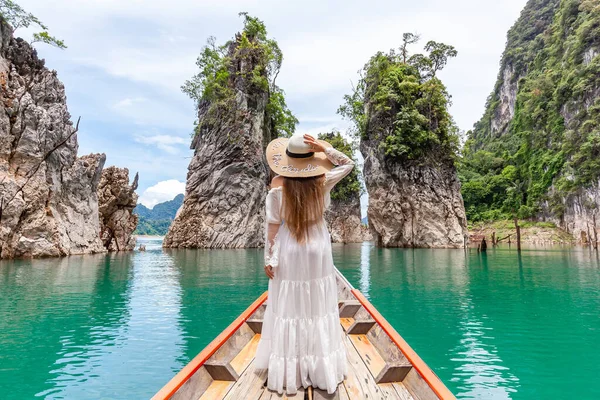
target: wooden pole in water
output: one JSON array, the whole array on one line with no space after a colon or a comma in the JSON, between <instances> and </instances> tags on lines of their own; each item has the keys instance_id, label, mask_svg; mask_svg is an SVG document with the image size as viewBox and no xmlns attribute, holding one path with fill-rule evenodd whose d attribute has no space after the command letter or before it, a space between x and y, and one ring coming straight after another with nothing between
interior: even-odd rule
<instances>
[{"instance_id":1,"label":"wooden pole in water","mask_svg":"<svg viewBox=\"0 0 600 400\"><path fill-rule=\"evenodd\" d=\"M516 231L517 249L519 252L521 249L521 242L520 227L518 223L518 218L516 217L515 216L514 220Z\"/></svg>"},{"instance_id":2,"label":"wooden pole in water","mask_svg":"<svg viewBox=\"0 0 600 400\"><path fill-rule=\"evenodd\" d=\"M593 247L595 250L598 250L598 236L596 222L596 213L594 209L593 218L593 230L594 234Z\"/></svg>"}]
</instances>

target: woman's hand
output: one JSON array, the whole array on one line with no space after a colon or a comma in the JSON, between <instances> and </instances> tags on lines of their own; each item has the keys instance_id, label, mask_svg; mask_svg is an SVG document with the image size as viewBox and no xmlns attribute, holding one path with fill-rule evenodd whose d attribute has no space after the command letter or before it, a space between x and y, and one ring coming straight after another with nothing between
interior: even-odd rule
<instances>
[{"instance_id":1,"label":"woman's hand","mask_svg":"<svg viewBox=\"0 0 600 400\"><path fill-rule=\"evenodd\" d=\"M274 277L274 273L273 268L271 265L267 265L265 266L264 267L265 273L269 279L273 279Z\"/></svg>"},{"instance_id":2,"label":"woman's hand","mask_svg":"<svg viewBox=\"0 0 600 400\"><path fill-rule=\"evenodd\" d=\"M323 152L325 151L325 147L318 141L312 136L307 134L303 134L304 139L304 143L308 144L311 148L312 151L317 152Z\"/></svg>"}]
</instances>

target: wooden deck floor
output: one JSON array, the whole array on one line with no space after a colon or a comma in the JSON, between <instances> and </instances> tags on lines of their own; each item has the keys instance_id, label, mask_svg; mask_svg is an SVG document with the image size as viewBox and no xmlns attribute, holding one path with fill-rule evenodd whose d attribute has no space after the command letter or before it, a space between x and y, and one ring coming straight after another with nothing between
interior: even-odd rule
<instances>
[{"instance_id":1,"label":"wooden deck floor","mask_svg":"<svg viewBox=\"0 0 600 400\"><path fill-rule=\"evenodd\" d=\"M310 388L306 389L300 388L296 394L292 396L271 391L266 388L266 372L257 373L254 368L253 358L246 359L247 362L240 361L237 370L241 378L236 382L214 380L208 389L199 399L204 400L213 400L217 399L232 400L242 399L249 400L294 399L303 400L308 399L312 400L335 399L345 400L364 399L389 399L410 400L414 398L401 382L377 384L373 373L381 370L383 361L374 348L360 340L362 335L351 335L344 333L342 339L347 350L348 364L348 375L346 380L338 386L337 392L331 395L322 390ZM245 354L242 359L255 352L255 344L261 335L257 334L239 354Z\"/></svg>"}]
</instances>

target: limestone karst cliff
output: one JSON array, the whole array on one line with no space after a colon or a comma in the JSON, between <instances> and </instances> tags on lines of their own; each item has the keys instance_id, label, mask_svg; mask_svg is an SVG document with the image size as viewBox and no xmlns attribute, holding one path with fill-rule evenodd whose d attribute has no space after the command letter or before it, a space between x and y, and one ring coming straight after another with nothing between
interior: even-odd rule
<instances>
[{"instance_id":1,"label":"limestone karst cliff","mask_svg":"<svg viewBox=\"0 0 600 400\"><path fill-rule=\"evenodd\" d=\"M598 136L600 121L600 7L597 1L583 0L529 0L516 23L509 31L496 85L487 102L484 115L471 132L465 148L461 172L463 191L468 217L473 220L507 219L514 216L541 221L550 221L569 232L579 241L595 240L600 223L596 215L600 205L600 166L596 161L600 152Z\"/></svg>"},{"instance_id":2,"label":"limestone karst cliff","mask_svg":"<svg viewBox=\"0 0 600 400\"><path fill-rule=\"evenodd\" d=\"M135 248L136 240L133 233L136 228L139 217L132 212L136 206L138 197L135 191L138 185L138 175L136 174L131 186L129 183L129 172L127 168L119 168L112 166L103 170L98 188L98 204L100 227L100 237L105 248L109 251L130 251Z\"/></svg>"},{"instance_id":3,"label":"limestone karst cliff","mask_svg":"<svg viewBox=\"0 0 600 400\"><path fill-rule=\"evenodd\" d=\"M385 247L430 247L455 248L464 246L467 234L465 213L456 170L454 163L457 145L456 130L447 109L449 97L444 86L435 74L448 58L457 54L452 47L436 42L428 42L426 46L431 55L414 54L408 59L406 45L414 41L415 35L405 34L404 50L397 54L393 51L374 55L364 67L361 77L352 94L345 97L345 103L340 109L340 113L352 121L355 129L360 138L360 150L364 158L364 179L369 196L368 219L376 244Z\"/></svg>"},{"instance_id":4,"label":"limestone karst cliff","mask_svg":"<svg viewBox=\"0 0 600 400\"><path fill-rule=\"evenodd\" d=\"M24 40L13 37L11 27L0 19L0 254L0 258L57 256L98 252L104 251L99 235L98 207L96 191L105 159L104 154L93 154L77 158L77 134L66 105L65 89L55 72L46 68L34 49Z\"/></svg>"},{"instance_id":5,"label":"limestone karst cliff","mask_svg":"<svg viewBox=\"0 0 600 400\"><path fill-rule=\"evenodd\" d=\"M465 213L456 171L450 160L442 164L432 160L428 162L398 162L386 159L384 152L379 149L379 141L375 139L362 139L360 147L365 160L364 169L365 182L369 195L368 218L369 226L374 233L374 239L378 245L385 247L422 247L455 248L464 247L467 233Z\"/></svg>"},{"instance_id":6,"label":"limestone karst cliff","mask_svg":"<svg viewBox=\"0 0 600 400\"><path fill-rule=\"evenodd\" d=\"M337 243L356 243L365 241L370 239L369 231L362 225L360 197L361 189L359 179L358 165L357 165L350 175L346 177L335 186L331 193L331 202L325 214L325 218L331 237L332 242ZM319 135L320 139L325 140L332 144L334 148L344 153L351 158L355 160L354 151L350 143L338 132L331 132Z\"/></svg>"},{"instance_id":7,"label":"limestone karst cliff","mask_svg":"<svg viewBox=\"0 0 600 400\"><path fill-rule=\"evenodd\" d=\"M216 47L213 41L205 48L198 61L198 65L210 64L214 69L206 68L184 85L184 89L198 104L198 120L191 146L194 152L188 171L184 201L163 242L164 247L207 248L230 248L259 247L263 246L264 205L270 178L270 172L264 158L264 149L267 143L285 129L292 130L297 121L286 108L282 91L273 83L283 59L276 42L268 38L264 24L258 19L242 14L245 18L244 29L223 46Z\"/></svg>"},{"instance_id":8,"label":"limestone karst cliff","mask_svg":"<svg viewBox=\"0 0 600 400\"><path fill-rule=\"evenodd\" d=\"M360 196L353 196L346 200L332 200L330 207L325 211L325 218L331 237L332 243L359 243L371 240L371 235L367 227L362 225L361 216Z\"/></svg>"}]
</instances>

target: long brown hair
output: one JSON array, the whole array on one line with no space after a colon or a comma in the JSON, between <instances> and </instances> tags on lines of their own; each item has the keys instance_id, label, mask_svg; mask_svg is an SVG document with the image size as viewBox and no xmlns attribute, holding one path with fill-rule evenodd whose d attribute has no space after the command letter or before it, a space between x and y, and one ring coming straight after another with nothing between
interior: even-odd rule
<instances>
[{"instance_id":1,"label":"long brown hair","mask_svg":"<svg viewBox=\"0 0 600 400\"><path fill-rule=\"evenodd\" d=\"M309 227L322 221L322 217L324 210L324 175L306 178L296 178L284 177L283 188L283 218L288 228L292 235L299 243L303 243L307 240L308 236Z\"/></svg>"}]
</instances>

